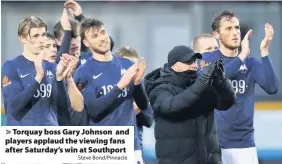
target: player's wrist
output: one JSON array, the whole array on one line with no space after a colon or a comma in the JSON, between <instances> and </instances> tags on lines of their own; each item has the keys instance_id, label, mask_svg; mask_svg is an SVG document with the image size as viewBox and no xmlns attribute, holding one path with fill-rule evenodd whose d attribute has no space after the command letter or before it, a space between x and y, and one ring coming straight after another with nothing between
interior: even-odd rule
<instances>
[{"instance_id":1,"label":"player's wrist","mask_svg":"<svg viewBox=\"0 0 282 164\"><path fill-rule=\"evenodd\" d=\"M57 72L56 77L57 82L58 81L62 81L64 78L61 74L60 76Z\"/></svg>"},{"instance_id":2,"label":"player's wrist","mask_svg":"<svg viewBox=\"0 0 282 164\"><path fill-rule=\"evenodd\" d=\"M123 90L126 86L119 82L117 85L117 87L121 90Z\"/></svg>"},{"instance_id":3,"label":"player's wrist","mask_svg":"<svg viewBox=\"0 0 282 164\"><path fill-rule=\"evenodd\" d=\"M35 79L38 83L42 83L41 82L44 76L44 74L37 73L35 77Z\"/></svg>"},{"instance_id":4,"label":"player's wrist","mask_svg":"<svg viewBox=\"0 0 282 164\"><path fill-rule=\"evenodd\" d=\"M261 49L261 56L264 57L269 55L269 53L268 49Z\"/></svg>"},{"instance_id":5,"label":"player's wrist","mask_svg":"<svg viewBox=\"0 0 282 164\"><path fill-rule=\"evenodd\" d=\"M66 77L66 82L70 84L74 82L73 77L71 75L70 77Z\"/></svg>"},{"instance_id":6,"label":"player's wrist","mask_svg":"<svg viewBox=\"0 0 282 164\"><path fill-rule=\"evenodd\" d=\"M238 56L243 63L249 54L248 52L242 51Z\"/></svg>"}]
</instances>

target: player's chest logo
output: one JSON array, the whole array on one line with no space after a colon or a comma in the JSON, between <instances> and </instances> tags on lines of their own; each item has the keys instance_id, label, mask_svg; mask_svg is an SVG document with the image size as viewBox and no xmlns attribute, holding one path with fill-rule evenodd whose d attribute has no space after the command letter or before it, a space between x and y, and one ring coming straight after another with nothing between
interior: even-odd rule
<instances>
[{"instance_id":1,"label":"player's chest logo","mask_svg":"<svg viewBox=\"0 0 282 164\"><path fill-rule=\"evenodd\" d=\"M47 70L45 74L47 78L51 78L50 79L54 78L54 74L51 72L53 71Z\"/></svg>"},{"instance_id":2,"label":"player's chest logo","mask_svg":"<svg viewBox=\"0 0 282 164\"><path fill-rule=\"evenodd\" d=\"M248 72L248 68L247 68L246 64L242 64L239 69L239 72L242 73L247 73Z\"/></svg>"}]
</instances>

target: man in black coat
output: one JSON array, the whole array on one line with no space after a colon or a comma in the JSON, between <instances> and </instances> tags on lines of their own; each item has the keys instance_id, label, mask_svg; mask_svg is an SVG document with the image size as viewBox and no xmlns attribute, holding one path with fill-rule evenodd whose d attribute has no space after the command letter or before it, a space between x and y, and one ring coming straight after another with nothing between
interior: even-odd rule
<instances>
[{"instance_id":1,"label":"man in black coat","mask_svg":"<svg viewBox=\"0 0 282 164\"><path fill-rule=\"evenodd\" d=\"M215 122L213 114L215 108L222 110L226 110L232 106L235 100L235 94L229 80L224 76L224 64L222 59L219 61L214 61L205 66L201 72L199 72L196 63L196 58L201 59L201 54L194 52L191 48L184 46L176 46L168 53L168 63L162 68L157 69L148 74L145 78L145 87L151 103L154 112L155 126L155 133L156 143L155 147L158 164L222 164L221 159L221 151L219 147L216 132Z\"/></svg>"}]
</instances>

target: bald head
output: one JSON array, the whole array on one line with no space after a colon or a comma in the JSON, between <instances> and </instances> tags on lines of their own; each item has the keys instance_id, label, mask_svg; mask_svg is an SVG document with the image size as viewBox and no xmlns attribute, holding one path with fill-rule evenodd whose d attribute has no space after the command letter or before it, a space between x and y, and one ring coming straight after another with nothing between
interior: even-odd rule
<instances>
[{"instance_id":1,"label":"bald head","mask_svg":"<svg viewBox=\"0 0 282 164\"><path fill-rule=\"evenodd\" d=\"M216 40L213 36L214 35L208 34L202 34L198 36L194 38L194 39L192 43L192 47L195 52L201 53L208 52L218 49L218 44Z\"/></svg>"}]
</instances>

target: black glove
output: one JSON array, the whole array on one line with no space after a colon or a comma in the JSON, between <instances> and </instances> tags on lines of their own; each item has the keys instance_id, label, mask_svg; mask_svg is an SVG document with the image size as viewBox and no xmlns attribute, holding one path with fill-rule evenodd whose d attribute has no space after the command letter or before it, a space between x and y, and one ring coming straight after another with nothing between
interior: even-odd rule
<instances>
[{"instance_id":1,"label":"black glove","mask_svg":"<svg viewBox=\"0 0 282 164\"><path fill-rule=\"evenodd\" d=\"M207 66L206 66L202 69L202 73L200 74L200 78L204 85L209 86L211 86L212 85L214 73L217 67L216 68L217 64L217 62L218 61L214 60Z\"/></svg>"},{"instance_id":2,"label":"black glove","mask_svg":"<svg viewBox=\"0 0 282 164\"><path fill-rule=\"evenodd\" d=\"M224 81L225 77L224 66L224 61L222 56L218 62L217 61L217 65L214 75L214 81L216 84L220 84Z\"/></svg>"}]
</instances>

